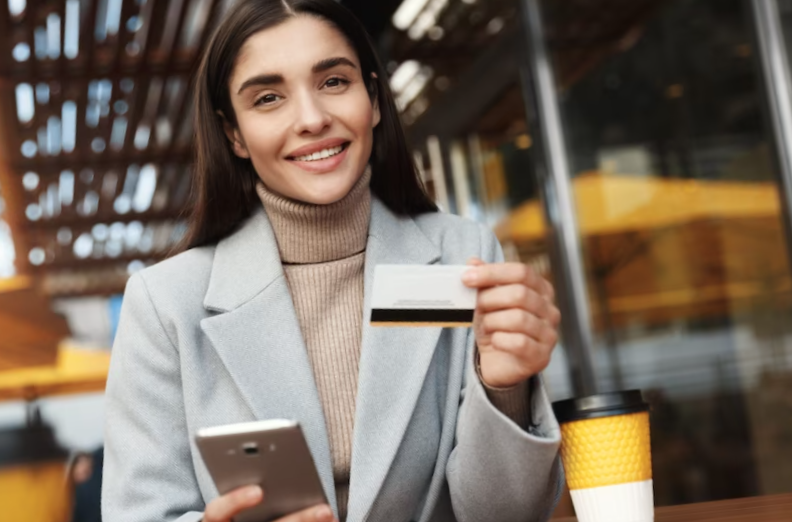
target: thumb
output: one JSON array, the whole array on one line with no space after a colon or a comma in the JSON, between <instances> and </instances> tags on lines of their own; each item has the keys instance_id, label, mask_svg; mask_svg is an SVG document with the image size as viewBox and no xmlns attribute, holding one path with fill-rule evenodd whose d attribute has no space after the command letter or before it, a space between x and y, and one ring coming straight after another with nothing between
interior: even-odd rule
<instances>
[{"instance_id":1,"label":"thumb","mask_svg":"<svg viewBox=\"0 0 792 522\"><path fill-rule=\"evenodd\" d=\"M487 264L479 258L477 257L472 257L468 259L467 264L467 265L472 266L481 266Z\"/></svg>"}]
</instances>

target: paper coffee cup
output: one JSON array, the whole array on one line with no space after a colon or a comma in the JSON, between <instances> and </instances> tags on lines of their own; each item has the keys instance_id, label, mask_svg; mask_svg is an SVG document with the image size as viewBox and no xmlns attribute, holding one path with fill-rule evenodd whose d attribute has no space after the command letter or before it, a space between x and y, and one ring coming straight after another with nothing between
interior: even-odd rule
<instances>
[{"instance_id":1,"label":"paper coffee cup","mask_svg":"<svg viewBox=\"0 0 792 522\"><path fill-rule=\"evenodd\" d=\"M652 522L654 518L653 489L648 405L644 401L640 391L632 390L567 400L554 403L553 408L561 427L562 434L561 453L568 485L579 522Z\"/></svg>"}]
</instances>

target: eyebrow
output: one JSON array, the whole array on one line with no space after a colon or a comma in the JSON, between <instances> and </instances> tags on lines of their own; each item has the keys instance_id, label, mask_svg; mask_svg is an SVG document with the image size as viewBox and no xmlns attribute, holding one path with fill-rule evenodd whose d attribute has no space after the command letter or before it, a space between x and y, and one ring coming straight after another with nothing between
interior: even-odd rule
<instances>
[{"instance_id":1,"label":"eyebrow","mask_svg":"<svg viewBox=\"0 0 792 522\"><path fill-rule=\"evenodd\" d=\"M243 82L237 94L241 94L245 90L254 86L265 86L276 85L284 83L284 77L280 74L262 74L250 78ZM344 57L335 57L318 61L312 68L313 74L324 72L339 66L346 66L357 70L357 66L350 60Z\"/></svg>"},{"instance_id":2,"label":"eyebrow","mask_svg":"<svg viewBox=\"0 0 792 522\"><path fill-rule=\"evenodd\" d=\"M320 73L342 65L349 67L353 69L357 69L354 63L350 60L344 57L336 57L323 60L315 64L312 68L312 73Z\"/></svg>"},{"instance_id":3,"label":"eyebrow","mask_svg":"<svg viewBox=\"0 0 792 522\"><path fill-rule=\"evenodd\" d=\"M279 74L262 74L248 79L242 84L237 94L241 94L245 90L254 86L267 86L280 84L284 82L283 76Z\"/></svg>"}]
</instances>

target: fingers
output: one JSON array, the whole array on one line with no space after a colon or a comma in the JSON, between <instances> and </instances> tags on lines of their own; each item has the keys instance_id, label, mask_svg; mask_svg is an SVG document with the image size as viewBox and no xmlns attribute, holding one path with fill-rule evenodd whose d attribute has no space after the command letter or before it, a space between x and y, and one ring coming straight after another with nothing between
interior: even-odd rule
<instances>
[{"instance_id":1,"label":"fingers","mask_svg":"<svg viewBox=\"0 0 792 522\"><path fill-rule=\"evenodd\" d=\"M524 367L527 373L532 375L545 369L549 363L552 352L552 346L545 344L539 343L530 337L524 334L507 332L497 332L491 336L492 347L497 351L506 353L512 356L517 363Z\"/></svg>"},{"instance_id":2,"label":"fingers","mask_svg":"<svg viewBox=\"0 0 792 522\"><path fill-rule=\"evenodd\" d=\"M496 264L488 264L478 265L474 268L466 272L463 276L463 281L467 286L477 288L483 288L511 284L523 284L539 292L543 291L544 287L542 283L543 279L537 275L535 271L525 264L519 263L498 263Z\"/></svg>"},{"instance_id":3,"label":"fingers","mask_svg":"<svg viewBox=\"0 0 792 522\"><path fill-rule=\"evenodd\" d=\"M273 522L332 522L335 520L331 509L328 505L321 505L319 506L315 506L279 519Z\"/></svg>"},{"instance_id":4,"label":"fingers","mask_svg":"<svg viewBox=\"0 0 792 522\"><path fill-rule=\"evenodd\" d=\"M550 345L555 345L558 339L556 329L546 320L542 319L531 313L525 310L517 308L506 309L485 314L482 318L481 323L484 334L494 334L500 332L508 332L527 335L539 343Z\"/></svg>"},{"instance_id":5,"label":"fingers","mask_svg":"<svg viewBox=\"0 0 792 522\"><path fill-rule=\"evenodd\" d=\"M551 302L555 302L555 291L552 285L529 266L521 263L503 263L487 264L475 257L468 260L467 264L476 268L470 270L463 275L463 281L468 287L483 288L511 284L522 284L531 288Z\"/></svg>"},{"instance_id":6,"label":"fingers","mask_svg":"<svg viewBox=\"0 0 792 522\"><path fill-rule=\"evenodd\" d=\"M546 318L554 328L558 328L561 322L562 315L559 309L555 305L551 305L549 312L549 317Z\"/></svg>"},{"instance_id":7,"label":"fingers","mask_svg":"<svg viewBox=\"0 0 792 522\"><path fill-rule=\"evenodd\" d=\"M263 490L258 486L248 486L219 497L208 504L204 514L203 522L228 522L235 516L244 510L252 507L260 503L263 499Z\"/></svg>"},{"instance_id":8,"label":"fingers","mask_svg":"<svg viewBox=\"0 0 792 522\"><path fill-rule=\"evenodd\" d=\"M532 312L541 317L546 319L549 314L550 305L547 300L534 290L522 284L511 284L485 289L479 291L477 302L477 307L480 311L488 312L512 308L521 308L527 311Z\"/></svg>"},{"instance_id":9,"label":"fingers","mask_svg":"<svg viewBox=\"0 0 792 522\"><path fill-rule=\"evenodd\" d=\"M561 316L560 311L547 298L536 291L522 284L512 284L487 289L479 291L477 302L477 308L484 313L519 308L531 313L547 321L553 326L558 326Z\"/></svg>"},{"instance_id":10,"label":"fingers","mask_svg":"<svg viewBox=\"0 0 792 522\"><path fill-rule=\"evenodd\" d=\"M203 522L229 522L242 511L255 506L263 500L263 490L258 486L250 486L235 490L214 500L207 505L203 518ZM327 505L318 505L279 519L275 522L334 522L334 517L331 508Z\"/></svg>"},{"instance_id":11,"label":"fingers","mask_svg":"<svg viewBox=\"0 0 792 522\"><path fill-rule=\"evenodd\" d=\"M542 289L540 290L540 294L547 299L552 303L555 303L555 291L553 285L546 279L540 277L541 281Z\"/></svg>"}]
</instances>

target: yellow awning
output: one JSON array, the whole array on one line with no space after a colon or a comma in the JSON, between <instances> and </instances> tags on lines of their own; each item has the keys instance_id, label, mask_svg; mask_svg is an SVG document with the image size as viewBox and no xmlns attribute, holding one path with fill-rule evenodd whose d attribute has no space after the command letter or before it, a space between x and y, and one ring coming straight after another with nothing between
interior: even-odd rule
<instances>
[{"instance_id":1,"label":"yellow awning","mask_svg":"<svg viewBox=\"0 0 792 522\"><path fill-rule=\"evenodd\" d=\"M755 183L670 179L649 177L604 175L594 172L580 175L572 181L580 230L583 237L657 228L711 217L738 218L772 217L780 214L780 204L776 187L772 182ZM530 200L516 209L495 228L500 241L526 242L545 239L546 230L542 208L538 200Z\"/></svg>"},{"instance_id":2,"label":"yellow awning","mask_svg":"<svg viewBox=\"0 0 792 522\"><path fill-rule=\"evenodd\" d=\"M0 341L0 373L19 369L54 365L57 360L58 347L62 340L68 337L70 333L66 318L52 310L50 299L39 291L31 277L17 276L9 279L0 279Z\"/></svg>"},{"instance_id":3,"label":"yellow awning","mask_svg":"<svg viewBox=\"0 0 792 522\"><path fill-rule=\"evenodd\" d=\"M100 392L104 390L109 367L110 355L109 350L89 350L78 348L62 343L59 349L56 365L9 370L0 372L0 400L30 400L38 397L79 393Z\"/></svg>"},{"instance_id":4,"label":"yellow awning","mask_svg":"<svg viewBox=\"0 0 792 522\"><path fill-rule=\"evenodd\" d=\"M5 500L2 504L3 520L18 522L66 522L71 520L71 491L66 478L66 463L57 461L31 464L0 469L0 499Z\"/></svg>"}]
</instances>

